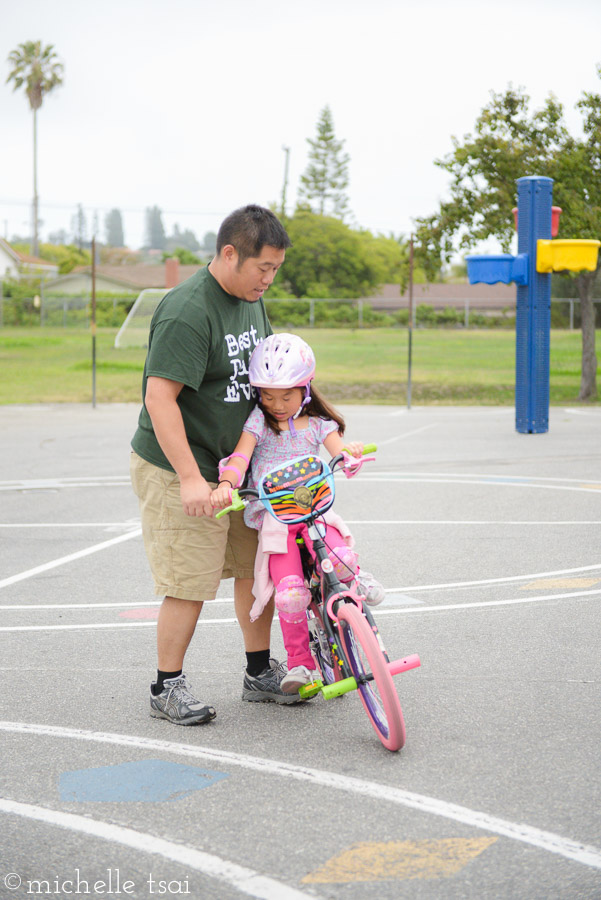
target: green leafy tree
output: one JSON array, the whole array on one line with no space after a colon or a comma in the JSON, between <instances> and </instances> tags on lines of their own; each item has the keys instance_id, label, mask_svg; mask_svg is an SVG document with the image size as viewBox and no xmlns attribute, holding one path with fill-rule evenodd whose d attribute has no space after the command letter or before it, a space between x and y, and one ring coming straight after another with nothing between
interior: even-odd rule
<instances>
[{"instance_id":1,"label":"green leafy tree","mask_svg":"<svg viewBox=\"0 0 601 900\"><path fill-rule=\"evenodd\" d=\"M84 250L74 245L58 245L50 243L42 243L40 246L40 254L41 258L58 264L60 275L67 274L71 272L76 266L85 266L91 264L91 254L86 250Z\"/></svg>"},{"instance_id":2,"label":"green leafy tree","mask_svg":"<svg viewBox=\"0 0 601 900\"><path fill-rule=\"evenodd\" d=\"M307 139L310 146L308 165L300 180L299 199L299 206L305 206L321 215L329 215L343 220L348 213L348 198L345 192L349 184L348 171L349 155L343 151L345 141L336 140L332 115L329 105L322 109L317 125L317 134L315 139Z\"/></svg>"},{"instance_id":3,"label":"green leafy tree","mask_svg":"<svg viewBox=\"0 0 601 900\"><path fill-rule=\"evenodd\" d=\"M158 206L154 206L145 210L146 222L146 246L150 249L155 249L164 250L166 247L166 238L165 231L162 219L162 212Z\"/></svg>"},{"instance_id":4,"label":"green leafy tree","mask_svg":"<svg viewBox=\"0 0 601 900\"><path fill-rule=\"evenodd\" d=\"M363 251L370 264L375 281L375 285L388 284L399 284L401 293L407 288L409 276L409 253L408 244L402 239L398 239L393 236L374 235L365 229L359 232L363 247Z\"/></svg>"},{"instance_id":5,"label":"green leafy tree","mask_svg":"<svg viewBox=\"0 0 601 900\"><path fill-rule=\"evenodd\" d=\"M163 261L169 258L177 258L182 265L202 265L202 261L199 257L186 247L177 247L170 251L163 251Z\"/></svg>"},{"instance_id":6,"label":"green leafy tree","mask_svg":"<svg viewBox=\"0 0 601 900\"><path fill-rule=\"evenodd\" d=\"M123 227L122 215L120 210L115 208L109 211L105 218L105 226L106 242L108 246L120 248L125 246L124 232Z\"/></svg>"},{"instance_id":7,"label":"green leafy tree","mask_svg":"<svg viewBox=\"0 0 601 900\"><path fill-rule=\"evenodd\" d=\"M406 256L403 249L394 239L375 237L368 232L355 230L334 217L322 216L300 208L287 222L287 229L293 245L286 253L286 262L282 272L286 285L295 296L317 298L353 298L370 295L379 284L390 281L401 282L406 266Z\"/></svg>"},{"instance_id":8,"label":"green leafy tree","mask_svg":"<svg viewBox=\"0 0 601 900\"><path fill-rule=\"evenodd\" d=\"M39 204L37 170L37 112L42 105L44 97L63 82L64 65L59 61L52 45L43 46L42 41L29 41L21 44L9 54L8 61L12 68L5 83L14 82L13 90L24 87L33 115L33 242L32 249L33 255L37 255L39 251L38 229L39 225Z\"/></svg>"},{"instance_id":9,"label":"green leafy tree","mask_svg":"<svg viewBox=\"0 0 601 900\"><path fill-rule=\"evenodd\" d=\"M444 201L433 215L417 220L417 258L432 281L444 261L448 262L458 249L467 250L490 237L497 238L506 253L515 233L512 210L516 203L516 180L527 174L554 178L553 195L554 203L562 207L561 236L567 238L601 237L601 97L597 94L585 94L578 105L584 116L584 138L578 139L570 135L563 121L563 108L554 96L549 96L540 110L530 113L529 98L523 89L509 87L504 94L491 93L491 101L482 110L475 124L474 134L465 135L462 141L453 138L454 151L435 163L451 175L450 199ZM588 400L596 397L596 369L593 288L600 267L593 273L580 272L575 277L582 308L582 372L579 399Z\"/></svg>"}]
</instances>

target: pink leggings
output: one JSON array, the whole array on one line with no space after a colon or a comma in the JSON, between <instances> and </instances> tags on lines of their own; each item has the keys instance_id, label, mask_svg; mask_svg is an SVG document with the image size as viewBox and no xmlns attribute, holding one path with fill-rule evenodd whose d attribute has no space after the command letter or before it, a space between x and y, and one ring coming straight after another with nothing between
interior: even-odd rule
<instances>
[{"instance_id":1,"label":"pink leggings","mask_svg":"<svg viewBox=\"0 0 601 900\"><path fill-rule=\"evenodd\" d=\"M312 543L308 535L307 527L304 522L288 526L287 552L283 554L271 554L269 558L269 572L277 591L278 586L282 580L288 576L297 575L302 581L303 573L299 546L295 543L297 536L302 536L310 554L315 559ZM309 637L307 621L305 616L300 622L288 622L281 614L279 618L282 631L284 644L288 655L287 665L289 669L299 666L305 666L311 670L315 669L315 663L309 649ZM326 526L325 542L330 549L344 547L344 539L338 530L331 526Z\"/></svg>"}]
</instances>

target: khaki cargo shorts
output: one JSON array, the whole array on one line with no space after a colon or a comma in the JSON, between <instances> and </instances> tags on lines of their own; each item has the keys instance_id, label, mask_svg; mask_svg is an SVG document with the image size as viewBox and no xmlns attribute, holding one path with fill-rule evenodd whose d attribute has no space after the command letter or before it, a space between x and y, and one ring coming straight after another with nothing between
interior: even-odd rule
<instances>
[{"instance_id":1,"label":"khaki cargo shorts","mask_svg":"<svg viewBox=\"0 0 601 900\"><path fill-rule=\"evenodd\" d=\"M185 515L181 504L179 478L176 474L153 465L132 452L130 468L133 489L139 500L145 548L155 585L155 594L195 601L214 600L221 578L253 578L258 536L258 532L245 525L242 512L231 513L218 520L210 517L193 517Z\"/></svg>"}]
</instances>

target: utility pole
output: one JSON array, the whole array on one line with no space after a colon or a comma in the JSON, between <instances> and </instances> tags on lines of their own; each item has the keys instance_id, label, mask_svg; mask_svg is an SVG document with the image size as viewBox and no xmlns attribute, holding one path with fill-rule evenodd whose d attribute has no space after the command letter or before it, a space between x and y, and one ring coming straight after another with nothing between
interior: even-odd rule
<instances>
[{"instance_id":1,"label":"utility pole","mask_svg":"<svg viewBox=\"0 0 601 900\"><path fill-rule=\"evenodd\" d=\"M91 244L92 256L92 279L91 302L91 323L92 345L92 407L96 408L96 239L94 234Z\"/></svg>"},{"instance_id":2,"label":"utility pole","mask_svg":"<svg viewBox=\"0 0 601 900\"><path fill-rule=\"evenodd\" d=\"M282 216L286 216L286 197L288 180L289 166L289 162L290 148L284 145L283 144L282 148L285 153L285 162L284 179L282 191L281 208L281 212Z\"/></svg>"},{"instance_id":3,"label":"utility pole","mask_svg":"<svg viewBox=\"0 0 601 900\"><path fill-rule=\"evenodd\" d=\"M411 233L409 247L409 274L408 297L408 370L407 393L407 408L411 410L412 376L412 340L413 318L413 280L414 258L414 244L413 235Z\"/></svg>"}]
</instances>

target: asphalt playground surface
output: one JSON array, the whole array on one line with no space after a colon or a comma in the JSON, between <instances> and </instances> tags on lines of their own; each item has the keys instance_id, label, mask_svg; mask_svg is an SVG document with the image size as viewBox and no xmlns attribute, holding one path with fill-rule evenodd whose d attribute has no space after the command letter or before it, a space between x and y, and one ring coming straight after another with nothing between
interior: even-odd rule
<instances>
[{"instance_id":1,"label":"asphalt playground surface","mask_svg":"<svg viewBox=\"0 0 601 900\"><path fill-rule=\"evenodd\" d=\"M344 407L349 437L379 444L377 458L352 481L337 480L336 508L353 529L362 564L382 580L388 596L375 615L392 658L418 652L423 665L395 678L406 721L408 742L396 755L382 748L355 694L290 707L242 702L243 645L233 612L232 582L223 582L218 599L204 608L184 669L196 693L216 706L217 718L207 725L184 728L149 717L148 692L155 670L155 630L159 599L154 596L139 529L138 508L128 480L129 444L139 409L134 405L0 407L0 632L2 687L0 694L0 899L38 896L136 898L186 896L199 900L330 898L334 900L497 898L601 898L601 792L600 787L601 409L552 408L547 435L517 435L511 408ZM273 623L272 653L283 655L279 628Z\"/></svg>"}]
</instances>

